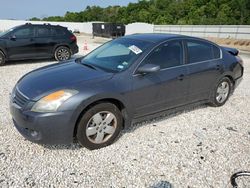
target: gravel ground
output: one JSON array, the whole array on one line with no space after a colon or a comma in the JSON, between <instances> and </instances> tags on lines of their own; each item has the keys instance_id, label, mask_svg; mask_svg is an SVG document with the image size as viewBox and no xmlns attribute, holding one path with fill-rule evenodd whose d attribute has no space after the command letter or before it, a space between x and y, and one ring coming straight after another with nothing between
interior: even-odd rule
<instances>
[{"instance_id":1,"label":"gravel ground","mask_svg":"<svg viewBox=\"0 0 250 188\"><path fill-rule=\"evenodd\" d=\"M17 80L24 74L39 67L54 63L54 61L30 61L12 62L5 66L0 68L0 86L1 90L0 95L1 104L0 111L0 187L158 187L165 187L169 181L174 187L230 187L229 178L234 172L242 170L250 170L250 95L250 56L242 56L245 62L245 73L244 80L226 104L220 108L215 108L204 106L193 107L178 113L160 118L154 121L135 125L132 129L125 131L117 142L110 146L99 150L91 151L81 147L77 144L54 146L38 145L25 140L13 127L8 105L10 92ZM243 187L250 187L249 179L243 179ZM91 44L90 49L96 48L97 44Z\"/></svg>"}]
</instances>

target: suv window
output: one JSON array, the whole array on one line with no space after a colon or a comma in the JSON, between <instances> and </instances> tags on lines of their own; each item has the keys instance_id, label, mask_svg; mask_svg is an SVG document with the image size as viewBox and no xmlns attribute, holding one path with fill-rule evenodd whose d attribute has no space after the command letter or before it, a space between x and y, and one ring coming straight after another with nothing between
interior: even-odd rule
<instances>
[{"instance_id":1,"label":"suv window","mask_svg":"<svg viewBox=\"0 0 250 188\"><path fill-rule=\"evenodd\" d=\"M37 37L45 37L50 36L50 29L45 27L37 27Z\"/></svg>"},{"instance_id":2,"label":"suv window","mask_svg":"<svg viewBox=\"0 0 250 188\"><path fill-rule=\"evenodd\" d=\"M144 64L148 63L152 64L159 65L161 69L168 68L180 65L183 63L183 50L181 42L177 41L170 41L172 42L168 42L156 48L146 59L143 63Z\"/></svg>"},{"instance_id":3,"label":"suv window","mask_svg":"<svg viewBox=\"0 0 250 188\"><path fill-rule=\"evenodd\" d=\"M65 30L61 28L51 28L51 35L54 36L60 36L65 35Z\"/></svg>"},{"instance_id":4,"label":"suv window","mask_svg":"<svg viewBox=\"0 0 250 188\"><path fill-rule=\"evenodd\" d=\"M17 38L28 38L33 36L33 28L29 27L30 28L21 28L13 32L13 35Z\"/></svg>"},{"instance_id":5,"label":"suv window","mask_svg":"<svg viewBox=\"0 0 250 188\"><path fill-rule=\"evenodd\" d=\"M193 63L205 61L219 58L220 56L220 50L215 46L209 43L204 42L200 41L187 41L188 58L188 62L191 63Z\"/></svg>"}]
</instances>

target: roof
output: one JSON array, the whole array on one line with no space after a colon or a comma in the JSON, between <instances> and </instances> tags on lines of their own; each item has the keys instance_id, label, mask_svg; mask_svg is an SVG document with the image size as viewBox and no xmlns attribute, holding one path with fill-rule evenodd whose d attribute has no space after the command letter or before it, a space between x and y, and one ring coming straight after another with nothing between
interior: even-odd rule
<instances>
[{"instance_id":1,"label":"roof","mask_svg":"<svg viewBox=\"0 0 250 188\"><path fill-rule=\"evenodd\" d=\"M64 26L58 25L52 25L48 23L40 24L24 23L26 24L19 25L18 27L29 26L42 26L55 27L59 27L66 28Z\"/></svg>"},{"instance_id":2,"label":"roof","mask_svg":"<svg viewBox=\"0 0 250 188\"><path fill-rule=\"evenodd\" d=\"M174 38L183 37L183 35L173 34L164 34L160 33L162 34L156 33L148 33L146 34L138 34L128 35L123 38L125 38L141 40L147 41L151 42L156 43L164 41L168 39Z\"/></svg>"}]
</instances>

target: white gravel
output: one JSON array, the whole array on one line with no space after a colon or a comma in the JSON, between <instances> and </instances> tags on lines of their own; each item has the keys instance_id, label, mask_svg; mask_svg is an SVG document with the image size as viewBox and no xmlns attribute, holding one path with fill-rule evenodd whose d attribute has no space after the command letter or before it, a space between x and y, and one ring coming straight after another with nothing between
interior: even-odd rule
<instances>
[{"instance_id":1,"label":"white gravel","mask_svg":"<svg viewBox=\"0 0 250 188\"><path fill-rule=\"evenodd\" d=\"M117 142L110 146L99 150L90 151L76 144L56 146L43 146L32 143L24 139L14 128L9 111L9 94L17 80L24 74L39 67L54 63L54 61L30 61L12 62L5 66L0 68L0 105L0 187L164 187L164 181L170 182L175 187L230 187L229 178L234 172L242 170L250 170L250 70L250 56L243 56L245 63L245 71L244 80L226 104L220 108L215 108L204 106L195 107L179 113L161 118L154 122L137 124L133 129L125 131ZM246 178L243 182L250 187L250 180ZM89 46L93 49L97 44Z\"/></svg>"}]
</instances>

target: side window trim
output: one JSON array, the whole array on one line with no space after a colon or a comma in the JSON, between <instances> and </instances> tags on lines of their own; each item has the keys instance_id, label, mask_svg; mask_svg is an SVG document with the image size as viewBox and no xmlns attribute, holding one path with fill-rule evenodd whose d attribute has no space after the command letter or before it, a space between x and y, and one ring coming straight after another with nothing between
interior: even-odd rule
<instances>
[{"instance_id":1,"label":"side window trim","mask_svg":"<svg viewBox=\"0 0 250 188\"><path fill-rule=\"evenodd\" d=\"M177 40L182 41L182 47L184 51L184 56L182 56L186 59L183 62L183 64L175 67L166 68L161 70L172 69L178 67L190 65L196 64L203 63L211 61L212 60L198 62L189 64L188 61L188 53L186 41L190 39L188 38L186 38L182 37L184 38L173 39L169 39L165 41L162 42L150 50L140 61L133 71L132 76L136 76L141 75L136 73L138 68L139 68L142 63L149 55L150 54L158 47L163 44L170 41ZM213 45L217 47L220 51L220 57L216 59L212 59L214 60L218 60L223 58L223 54L221 48L217 45L209 41L207 41L208 43ZM191 39L194 40L203 42L202 41L202 40L194 38Z\"/></svg>"}]
</instances>

